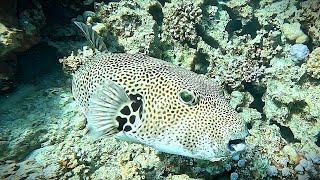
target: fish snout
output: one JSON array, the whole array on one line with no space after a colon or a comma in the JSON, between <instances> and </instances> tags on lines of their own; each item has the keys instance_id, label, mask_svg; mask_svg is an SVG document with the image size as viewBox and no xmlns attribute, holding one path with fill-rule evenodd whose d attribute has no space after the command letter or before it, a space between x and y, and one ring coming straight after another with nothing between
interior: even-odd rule
<instances>
[{"instance_id":1,"label":"fish snout","mask_svg":"<svg viewBox=\"0 0 320 180\"><path fill-rule=\"evenodd\" d=\"M249 132L247 126L244 126L244 127L241 132L231 137L227 144L227 148L232 154L237 153L243 152L246 148L245 138L249 135Z\"/></svg>"},{"instance_id":2,"label":"fish snout","mask_svg":"<svg viewBox=\"0 0 320 180\"><path fill-rule=\"evenodd\" d=\"M246 148L246 144L244 139L232 139L234 140L230 140L227 145L228 150L231 151L232 155L234 153L238 153L244 151Z\"/></svg>"}]
</instances>

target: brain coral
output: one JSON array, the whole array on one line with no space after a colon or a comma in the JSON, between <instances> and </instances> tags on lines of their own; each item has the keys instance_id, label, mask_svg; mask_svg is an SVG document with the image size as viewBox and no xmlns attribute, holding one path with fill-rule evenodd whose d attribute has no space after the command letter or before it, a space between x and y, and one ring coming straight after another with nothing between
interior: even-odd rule
<instances>
[{"instance_id":1,"label":"brain coral","mask_svg":"<svg viewBox=\"0 0 320 180\"><path fill-rule=\"evenodd\" d=\"M309 59L308 59L306 64L307 68L307 71L310 75L311 76L315 78L320 79L320 47L317 47L317 48L313 50L309 57Z\"/></svg>"}]
</instances>

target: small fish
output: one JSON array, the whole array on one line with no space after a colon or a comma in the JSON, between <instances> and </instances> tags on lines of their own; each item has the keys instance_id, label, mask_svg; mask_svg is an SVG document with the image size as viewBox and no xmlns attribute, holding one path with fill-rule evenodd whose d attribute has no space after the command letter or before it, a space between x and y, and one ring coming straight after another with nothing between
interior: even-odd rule
<instances>
[{"instance_id":1,"label":"small fish","mask_svg":"<svg viewBox=\"0 0 320 180\"><path fill-rule=\"evenodd\" d=\"M245 149L244 137L248 134L244 122L234 110L230 107L218 88L210 79L164 61L141 54L105 53L106 47L101 37L89 27L82 23L74 22L84 32L86 37L94 48L98 49L89 60L82 60L86 62L73 75L72 89L74 97L81 107L87 119L87 124L89 131L96 136L112 136L123 140L142 144L152 147L158 151L195 158L216 161Z\"/></svg>"}]
</instances>

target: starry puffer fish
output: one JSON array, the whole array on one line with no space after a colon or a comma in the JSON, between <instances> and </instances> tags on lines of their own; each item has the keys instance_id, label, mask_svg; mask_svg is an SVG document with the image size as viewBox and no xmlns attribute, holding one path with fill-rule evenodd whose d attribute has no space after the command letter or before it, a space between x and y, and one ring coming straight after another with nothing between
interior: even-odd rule
<instances>
[{"instance_id":1,"label":"starry puffer fish","mask_svg":"<svg viewBox=\"0 0 320 180\"><path fill-rule=\"evenodd\" d=\"M88 26L79 22L74 23L82 30L92 46L100 51L94 54L88 62L82 65L73 75L72 91L75 99L79 104L87 119L88 131L99 137L113 136L119 139L142 144L149 146L161 152L208 160L216 161L245 149L244 137L248 134L244 122L238 115L235 110L230 107L217 86L208 78L167 62L141 54L109 53L105 52L106 47L101 37Z\"/></svg>"}]
</instances>

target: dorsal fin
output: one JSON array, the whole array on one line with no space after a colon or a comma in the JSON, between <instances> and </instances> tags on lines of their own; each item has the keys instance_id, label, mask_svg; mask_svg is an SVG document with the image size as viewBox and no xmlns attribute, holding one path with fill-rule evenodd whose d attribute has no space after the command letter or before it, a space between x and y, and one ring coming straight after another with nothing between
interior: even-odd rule
<instances>
[{"instance_id":1,"label":"dorsal fin","mask_svg":"<svg viewBox=\"0 0 320 180\"><path fill-rule=\"evenodd\" d=\"M107 49L105 43L103 42L103 38L98 35L98 33L93 30L92 29L91 27L81 22L74 21L75 25L82 31L86 38L90 43L91 46L96 49L100 51L101 52L105 52Z\"/></svg>"}]
</instances>

